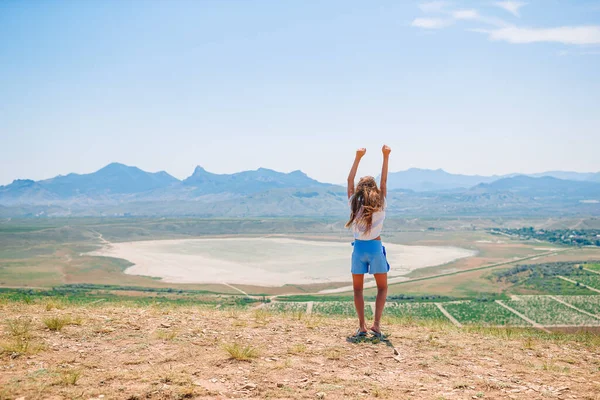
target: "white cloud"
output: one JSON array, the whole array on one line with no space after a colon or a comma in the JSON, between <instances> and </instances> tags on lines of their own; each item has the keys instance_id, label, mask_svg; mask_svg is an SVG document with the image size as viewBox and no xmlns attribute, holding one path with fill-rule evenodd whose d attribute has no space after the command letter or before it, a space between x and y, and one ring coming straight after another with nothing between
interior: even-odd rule
<instances>
[{"instance_id":1,"label":"white cloud","mask_svg":"<svg viewBox=\"0 0 600 400\"><path fill-rule=\"evenodd\" d=\"M417 18L410 24L414 27L429 29L440 29L449 26L454 22L451 20L436 18Z\"/></svg>"},{"instance_id":2,"label":"white cloud","mask_svg":"<svg viewBox=\"0 0 600 400\"><path fill-rule=\"evenodd\" d=\"M508 27L486 31L489 35L490 39L495 40L506 41L512 43L522 44L527 43L548 42L578 45L589 45L600 44L600 26L576 26L574 27L538 28L530 28Z\"/></svg>"},{"instance_id":3,"label":"white cloud","mask_svg":"<svg viewBox=\"0 0 600 400\"><path fill-rule=\"evenodd\" d=\"M444 11L444 10L449 4L448 2L444 1L434 1L430 2L424 3L419 4L419 7L423 12L428 13L438 13Z\"/></svg>"},{"instance_id":4,"label":"white cloud","mask_svg":"<svg viewBox=\"0 0 600 400\"><path fill-rule=\"evenodd\" d=\"M520 8L526 5L527 3L516 1L500 1L493 4L496 5L496 6L502 8L507 11L518 17L520 16L519 12Z\"/></svg>"},{"instance_id":5,"label":"white cloud","mask_svg":"<svg viewBox=\"0 0 600 400\"><path fill-rule=\"evenodd\" d=\"M413 20L411 26L426 29L441 29L465 20L479 22L482 27L467 30L486 34L492 40L518 44L539 43L543 42L550 43L559 43L567 45L600 45L600 25L574 26L568 26L545 28L518 27L508 23L500 18L483 16L476 9L448 9L449 3L445 1L434 1L426 3L422 3L418 6L426 13L439 13L441 17L431 18L417 18ZM518 1L498 1L493 4L519 17L519 9L528 3ZM592 48L587 54L598 54L597 48ZM566 51L557 53L563 56L571 53ZM584 54L582 51L577 54Z\"/></svg>"},{"instance_id":6,"label":"white cloud","mask_svg":"<svg viewBox=\"0 0 600 400\"><path fill-rule=\"evenodd\" d=\"M475 10L469 9L467 10L461 10L453 11L451 15L456 19L461 20L466 20L479 19L480 17L479 13Z\"/></svg>"}]
</instances>

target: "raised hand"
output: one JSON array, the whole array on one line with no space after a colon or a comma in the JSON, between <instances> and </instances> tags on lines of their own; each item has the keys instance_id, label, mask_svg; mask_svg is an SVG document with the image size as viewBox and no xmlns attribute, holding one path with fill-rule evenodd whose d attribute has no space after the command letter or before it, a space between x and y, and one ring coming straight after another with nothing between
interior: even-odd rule
<instances>
[{"instance_id":1,"label":"raised hand","mask_svg":"<svg viewBox=\"0 0 600 400\"><path fill-rule=\"evenodd\" d=\"M356 150L356 157L358 158L362 158L366 153L366 148L360 148Z\"/></svg>"},{"instance_id":2,"label":"raised hand","mask_svg":"<svg viewBox=\"0 0 600 400\"><path fill-rule=\"evenodd\" d=\"M383 155L388 157L391 152L391 148L389 146L385 145L383 145L382 150Z\"/></svg>"}]
</instances>

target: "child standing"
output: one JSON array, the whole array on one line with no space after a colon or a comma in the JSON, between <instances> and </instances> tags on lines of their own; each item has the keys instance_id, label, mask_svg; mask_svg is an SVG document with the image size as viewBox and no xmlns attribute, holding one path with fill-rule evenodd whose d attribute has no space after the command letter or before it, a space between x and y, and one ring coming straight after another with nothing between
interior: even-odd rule
<instances>
[{"instance_id":1,"label":"child standing","mask_svg":"<svg viewBox=\"0 0 600 400\"><path fill-rule=\"evenodd\" d=\"M367 332L364 313L364 299L363 294L364 274L368 273L374 276L377 286L377 294L374 321L369 331L374 335L380 338L382 337L380 323L387 296L387 274L390 268L386 257L385 249L382 244L380 235L385 217L387 186L388 164L391 148L384 144L382 149L383 157L383 162L379 188L373 176L366 176L361 178L355 188L354 181L361 158L366 154L366 149L362 148L357 150L354 162L348 177L348 186L347 190L350 209L350 219L345 225L352 230L354 237L351 272L353 279L354 301L359 321L359 327L355 336L366 336Z\"/></svg>"}]
</instances>

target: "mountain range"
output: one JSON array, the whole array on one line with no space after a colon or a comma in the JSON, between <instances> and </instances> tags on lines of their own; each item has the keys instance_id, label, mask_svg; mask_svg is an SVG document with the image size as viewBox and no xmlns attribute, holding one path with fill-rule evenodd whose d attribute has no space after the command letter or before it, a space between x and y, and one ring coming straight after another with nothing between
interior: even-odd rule
<instances>
[{"instance_id":1,"label":"mountain range","mask_svg":"<svg viewBox=\"0 0 600 400\"><path fill-rule=\"evenodd\" d=\"M407 189L419 192L432 191L438 191L469 188L482 183L490 183L502 179L514 177L522 174L495 175L490 176L452 174L441 169L433 170L412 168L405 171L396 172L388 174L388 187L394 189ZM526 175L532 177L551 177L563 180L582 181L596 182L600 183L600 172L594 173L586 173L559 171L550 171L546 172Z\"/></svg>"},{"instance_id":2,"label":"mountain range","mask_svg":"<svg viewBox=\"0 0 600 400\"><path fill-rule=\"evenodd\" d=\"M118 215L235 217L264 216L282 217L291 216L340 216L348 213L345 187L320 182L299 171L285 173L263 168L231 174L214 174L198 166L188 178L180 180L163 171L151 173L132 166L113 163L93 173L87 174L70 174L40 181L22 179L0 188L0 216L105 216ZM390 214L420 216L471 215L516 215L523 216L546 215L600 215L600 173L552 172L530 175L483 176L450 174L442 170L412 169L389 174L388 181Z\"/></svg>"}]
</instances>

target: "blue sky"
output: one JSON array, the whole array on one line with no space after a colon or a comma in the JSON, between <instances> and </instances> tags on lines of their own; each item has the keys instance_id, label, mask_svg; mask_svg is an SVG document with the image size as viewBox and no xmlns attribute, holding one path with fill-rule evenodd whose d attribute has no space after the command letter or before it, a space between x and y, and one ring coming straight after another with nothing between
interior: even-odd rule
<instances>
[{"instance_id":1,"label":"blue sky","mask_svg":"<svg viewBox=\"0 0 600 400\"><path fill-rule=\"evenodd\" d=\"M553 170L600 171L600 0L594 1L384 1L251 1L247 0L141 1L30 1L3 0L0 7L0 185L18 178L40 179L71 172L89 173L115 160L150 171L164 170L182 179L190 175L197 164L219 174L263 167L284 171L300 169L321 181L344 182L356 147L368 147L367 156L358 174L378 174L382 143L392 146L391 171L413 167L442 168L454 173L491 174Z\"/></svg>"}]
</instances>

